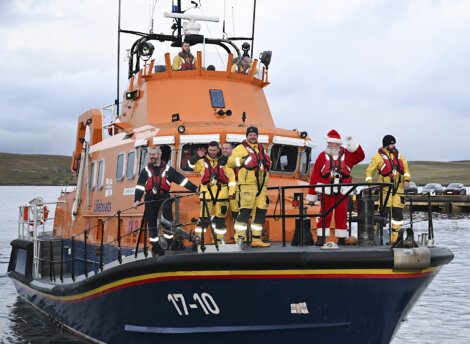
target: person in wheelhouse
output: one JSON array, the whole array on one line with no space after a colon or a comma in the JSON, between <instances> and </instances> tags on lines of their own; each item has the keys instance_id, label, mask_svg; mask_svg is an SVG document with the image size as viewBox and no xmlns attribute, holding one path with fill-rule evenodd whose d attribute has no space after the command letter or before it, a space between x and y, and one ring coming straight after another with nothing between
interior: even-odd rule
<instances>
[{"instance_id":1,"label":"person in wheelhouse","mask_svg":"<svg viewBox=\"0 0 470 344\"><path fill-rule=\"evenodd\" d=\"M329 187L320 187L310 188L307 195L307 199L310 204L316 203L319 194L324 200L324 208L319 211L328 211L350 188L346 186L333 186L336 184L352 183L352 178L351 171L353 167L364 159L365 155L363 150L359 143L350 136L346 137L347 148L342 147L343 141L339 133L335 130L330 130L326 137L327 146L325 150L319 154L315 162L309 185L329 185ZM337 206L334 210L329 213L325 218L325 237L330 236L330 230L331 222L334 213L334 236L336 237L338 245L345 245L345 240L348 236L347 213L347 207L348 199L346 196ZM317 222L316 228L318 244L323 244L322 239L322 219L321 216Z\"/></svg>"},{"instance_id":2,"label":"person in wheelhouse","mask_svg":"<svg viewBox=\"0 0 470 344\"><path fill-rule=\"evenodd\" d=\"M135 207L139 206L143 195L145 194L144 201L145 204L144 217L147 223L149 230L150 241L152 245L152 253L162 255L164 252L159 244L159 228L157 228L157 219L160 208L164 200L170 198L171 183L176 183L193 192L197 192L199 188L168 164L161 160L162 152L158 146L149 148L149 162L141 172L139 176L135 190L134 203ZM162 213L164 218L169 221L173 221L171 202L165 202ZM173 240L174 238L173 234L164 234L165 239L167 239L170 248L175 248Z\"/></svg>"}]
</instances>

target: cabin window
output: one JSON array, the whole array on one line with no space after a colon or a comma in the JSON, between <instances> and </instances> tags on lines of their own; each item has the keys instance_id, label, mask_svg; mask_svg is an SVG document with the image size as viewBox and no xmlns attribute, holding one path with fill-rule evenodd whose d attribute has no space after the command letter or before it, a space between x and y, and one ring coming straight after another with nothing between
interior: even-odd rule
<instances>
[{"instance_id":1,"label":"cabin window","mask_svg":"<svg viewBox=\"0 0 470 344\"><path fill-rule=\"evenodd\" d=\"M89 189L90 191L94 189L95 185L95 177L96 161L93 161L91 164L89 178L88 183Z\"/></svg>"},{"instance_id":2,"label":"cabin window","mask_svg":"<svg viewBox=\"0 0 470 344\"><path fill-rule=\"evenodd\" d=\"M298 151L298 147L293 146L285 145L274 144L271 149L272 171L285 172L295 172L297 165Z\"/></svg>"},{"instance_id":3,"label":"cabin window","mask_svg":"<svg viewBox=\"0 0 470 344\"><path fill-rule=\"evenodd\" d=\"M171 166L172 164L172 147L168 145L161 145L160 147L162 151L162 156L161 160L165 162L167 164Z\"/></svg>"},{"instance_id":4,"label":"cabin window","mask_svg":"<svg viewBox=\"0 0 470 344\"><path fill-rule=\"evenodd\" d=\"M135 172L135 151L130 151L132 152L128 152L127 157L126 179L130 179L134 178Z\"/></svg>"},{"instance_id":5,"label":"cabin window","mask_svg":"<svg viewBox=\"0 0 470 344\"><path fill-rule=\"evenodd\" d=\"M116 180L118 181L122 181L124 177L124 165L125 155L124 153L120 153L117 158L116 175Z\"/></svg>"},{"instance_id":6,"label":"cabin window","mask_svg":"<svg viewBox=\"0 0 470 344\"><path fill-rule=\"evenodd\" d=\"M147 148L143 147L140 150L138 166L138 169L139 173L142 171L147 164L148 162L148 155Z\"/></svg>"},{"instance_id":7,"label":"cabin window","mask_svg":"<svg viewBox=\"0 0 470 344\"><path fill-rule=\"evenodd\" d=\"M101 189L103 188L104 180L104 176L105 162L104 160L100 160L98 164L98 174L97 185L97 189Z\"/></svg>"},{"instance_id":8,"label":"cabin window","mask_svg":"<svg viewBox=\"0 0 470 344\"><path fill-rule=\"evenodd\" d=\"M301 158L301 175L304 176L308 175L310 169L311 157L311 148L307 147L305 147L302 153Z\"/></svg>"},{"instance_id":9,"label":"cabin window","mask_svg":"<svg viewBox=\"0 0 470 344\"><path fill-rule=\"evenodd\" d=\"M190 157L197 153L198 149L202 147L207 149L208 144L194 144L190 143L182 146L181 153L180 167L182 171L191 172L194 170L188 165L188 161Z\"/></svg>"}]
</instances>

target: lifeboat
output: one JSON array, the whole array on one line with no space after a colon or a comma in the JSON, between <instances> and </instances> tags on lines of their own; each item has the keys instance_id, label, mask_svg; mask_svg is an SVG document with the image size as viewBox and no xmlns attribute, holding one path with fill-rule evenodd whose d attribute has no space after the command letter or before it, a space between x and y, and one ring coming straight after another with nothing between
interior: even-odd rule
<instances>
[{"instance_id":1,"label":"lifeboat","mask_svg":"<svg viewBox=\"0 0 470 344\"><path fill-rule=\"evenodd\" d=\"M130 48L127 89L116 97L112 122L103 126L103 110L91 109L79 115L71 168L77 179L77 187L64 189L56 203L50 231L45 230L45 202L28 203L24 214L42 214L39 221L23 215L19 219L19 237L13 241L8 273L22 298L75 334L95 343L185 343L195 340L206 343L257 343L289 341L315 341L319 343L389 343L407 313L442 267L453 259L453 254L445 248L433 246L433 232L419 245L414 242L412 230L403 233L401 245L386 244L384 221L374 224L381 211L374 213L373 199L365 197L359 201L370 202L357 215L349 214L351 223L356 221L359 240L348 246L316 246L315 218L325 216L318 205L307 207L304 202L311 170L311 154L316 145L307 132L276 127L264 91L269 84L270 51L264 51L243 74L232 66L250 53L250 43L244 43L240 51L237 38L211 38L200 34L198 21L213 21L218 18L192 15L181 11L180 0L165 17L175 20L171 35L120 30L119 34L134 34L139 37ZM262 237L273 244L268 248L254 248L232 244L219 245L209 230L201 237L194 232L200 209L199 197L177 185L172 188L171 198L174 220L169 223L170 230L182 243L178 248L166 247L163 255L151 255L148 230L143 219L143 207L134 207L135 186L140 172L147 164L149 147L160 146L164 161L198 186L200 179L188 164L189 157L212 141L236 145L243 142L248 125L259 128L259 139L272 159L269 182L269 209ZM170 52L163 55L164 65L157 64L158 42L168 42L177 48L184 41L190 43L195 55L194 69L174 70ZM205 64L204 45L216 45L226 51L226 66L218 70ZM233 220L228 216L226 242L233 236ZM347 197L363 185L349 183ZM169 222L159 214L159 225Z\"/></svg>"}]
</instances>

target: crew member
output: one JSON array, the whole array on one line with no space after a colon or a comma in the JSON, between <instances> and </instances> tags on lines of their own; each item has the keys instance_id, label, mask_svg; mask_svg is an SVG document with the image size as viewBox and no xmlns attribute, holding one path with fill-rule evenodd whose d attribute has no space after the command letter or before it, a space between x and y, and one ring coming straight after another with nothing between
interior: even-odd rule
<instances>
[{"instance_id":1,"label":"crew member","mask_svg":"<svg viewBox=\"0 0 470 344\"><path fill-rule=\"evenodd\" d=\"M310 185L322 184L333 185L330 187L321 188L323 187L310 188L308 192L307 199L310 203L314 203L317 199L317 195L319 192L324 199L324 208L320 211L328 211L351 188L346 186L339 187L332 186L338 184L352 183L352 178L351 173L352 167L362 161L366 157L362 148L352 137L346 137L347 144L347 149L341 146L343 142L339 133L335 130L331 130L326 136L327 146L325 151L320 153L315 162L314 167L310 181ZM345 197L325 218L325 236L329 236L331 221L334 211L334 218L335 226L334 233L339 245L344 245L348 235L347 216L347 211L348 197ZM323 225L321 217L317 223L317 236L319 244L323 244L321 235Z\"/></svg>"},{"instance_id":2,"label":"crew member","mask_svg":"<svg viewBox=\"0 0 470 344\"><path fill-rule=\"evenodd\" d=\"M239 168L238 177L240 207L238 215L234 226L239 244L242 244L246 236L250 214L254 211L254 218L251 224L252 240L251 247L267 247L271 245L262 241L261 236L268 205L267 193L267 189L271 160L264 147L258 141L258 129L251 125L246 132L246 139L234 149L228 161L227 165L232 168Z\"/></svg>"},{"instance_id":3,"label":"crew member","mask_svg":"<svg viewBox=\"0 0 470 344\"><path fill-rule=\"evenodd\" d=\"M193 192L197 192L197 186L192 183L172 167L161 160L162 152L159 147L153 147L149 149L149 163L141 172L135 190L134 204L136 208L140 204L140 200L144 194L145 207L144 216L148 224L150 240L152 244L152 252L158 254L163 254L163 251L158 244L158 237L157 218L160 207L164 200L170 198L169 192L171 188L171 183L173 182L178 184ZM165 203L162 213L165 219L171 221L173 220L172 210L170 201ZM172 244L173 235L169 234L164 234L165 238L169 241L169 248Z\"/></svg>"},{"instance_id":4,"label":"crew member","mask_svg":"<svg viewBox=\"0 0 470 344\"><path fill-rule=\"evenodd\" d=\"M229 210L231 214L233 222L234 223L238 215L239 209L239 189L237 186L236 190L235 195L236 196L229 199ZM220 161L222 166L226 164L232 152L233 148L232 144L228 142L224 142L222 145L222 156ZM235 243L235 233L233 232L230 236L229 243ZM238 184L238 172L239 168L234 168L233 170L235 175L235 179Z\"/></svg>"},{"instance_id":5,"label":"crew member","mask_svg":"<svg viewBox=\"0 0 470 344\"><path fill-rule=\"evenodd\" d=\"M239 209L238 186L236 189L235 196L234 198L230 198L229 202L229 206L230 212L234 221L235 221L238 215ZM232 144L228 142L226 142L222 144L222 156L220 160L220 162L222 166L226 165L231 154L233 149ZM238 174L239 168L234 168L233 170L235 177L235 181L238 182Z\"/></svg>"},{"instance_id":6,"label":"crew member","mask_svg":"<svg viewBox=\"0 0 470 344\"><path fill-rule=\"evenodd\" d=\"M372 178L375 171L377 171L378 177L378 182L389 183L393 184L386 206L386 214L389 215L391 210L392 220L392 228L391 243L395 243L398 236L398 232L403 224L404 190L408 185L411 178L407 162L403 155L399 153L396 147L396 139L391 135L387 135L383 137L382 146L373 157L370 164L365 171L366 182L372 182ZM389 188L384 188L383 198L384 203Z\"/></svg>"},{"instance_id":7,"label":"crew member","mask_svg":"<svg viewBox=\"0 0 470 344\"><path fill-rule=\"evenodd\" d=\"M232 65L231 71L232 73L245 74L245 75L249 74L251 68L252 60L248 55L244 55L239 61Z\"/></svg>"},{"instance_id":8,"label":"crew member","mask_svg":"<svg viewBox=\"0 0 470 344\"><path fill-rule=\"evenodd\" d=\"M226 228L225 219L228 212L229 203L229 199L235 198L236 185L235 176L233 170L221 164L220 157L220 148L217 142L213 141L208 144L207 153L205 148L199 148L198 152L190 158L188 165L197 173L201 175L200 194L201 205L200 220L196 227L195 231L199 236L211 223L211 216L214 216L214 230L219 241L225 243ZM204 198L208 202L202 202Z\"/></svg>"},{"instance_id":9,"label":"crew member","mask_svg":"<svg viewBox=\"0 0 470 344\"><path fill-rule=\"evenodd\" d=\"M180 52L174 57L172 65L172 69L175 71L192 70L196 69L196 60L195 58L190 51L190 44L186 42L182 42L182 51Z\"/></svg>"}]
</instances>

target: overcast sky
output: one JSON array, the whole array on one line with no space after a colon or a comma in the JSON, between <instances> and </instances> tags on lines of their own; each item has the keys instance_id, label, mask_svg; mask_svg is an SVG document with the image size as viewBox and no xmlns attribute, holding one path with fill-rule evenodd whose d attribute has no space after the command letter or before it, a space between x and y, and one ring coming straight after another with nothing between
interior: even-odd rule
<instances>
[{"instance_id":1,"label":"overcast sky","mask_svg":"<svg viewBox=\"0 0 470 344\"><path fill-rule=\"evenodd\" d=\"M399 148L409 160L470 160L470 150L470 0L353 0L297 1L258 0L258 9L255 56L262 50L274 50L269 79L273 83L265 89L277 127L306 130L322 149L326 132L335 127L343 136L351 135L362 143L369 159L379 146L384 135L390 133L396 137ZM0 101L1 105L0 152L59 154L70 155L73 148L77 116L89 108L105 106L114 102L115 90L117 0L0 0ZM239 35L249 34L251 14L250 0L226 0L227 32ZM151 0L123 0L123 28L148 31ZM155 15L158 25L156 32L168 32L171 21L161 19L164 11L170 11L171 1L159 0ZM204 14L224 17L223 0L202 0ZM203 24L203 30L213 36L220 36L221 24ZM122 40L122 61L131 42L130 37ZM172 49L156 46L159 57ZM212 58L220 64L218 55L213 51ZM123 80L127 71L123 62Z\"/></svg>"}]
</instances>

